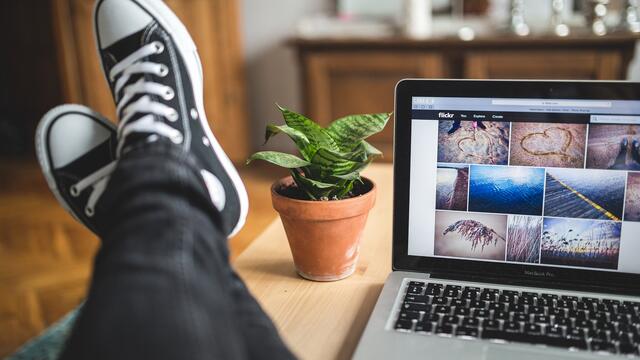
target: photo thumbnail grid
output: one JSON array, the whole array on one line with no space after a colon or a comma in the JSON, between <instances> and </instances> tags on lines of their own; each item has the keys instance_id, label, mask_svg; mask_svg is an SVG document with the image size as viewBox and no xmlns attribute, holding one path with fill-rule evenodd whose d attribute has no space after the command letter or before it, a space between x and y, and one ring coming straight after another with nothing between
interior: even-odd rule
<instances>
[{"instance_id":1,"label":"photo thumbnail grid","mask_svg":"<svg viewBox=\"0 0 640 360\"><path fill-rule=\"evenodd\" d=\"M438 121L438 138L435 235L434 255L515 262L610 269L618 269L621 235L621 221L640 221L640 173L632 172L640 169L640 134L640 125L590 125L597 130L592 132L587 124L558 124L514 122L466 121Z\"/></svg>"}]
</instances>

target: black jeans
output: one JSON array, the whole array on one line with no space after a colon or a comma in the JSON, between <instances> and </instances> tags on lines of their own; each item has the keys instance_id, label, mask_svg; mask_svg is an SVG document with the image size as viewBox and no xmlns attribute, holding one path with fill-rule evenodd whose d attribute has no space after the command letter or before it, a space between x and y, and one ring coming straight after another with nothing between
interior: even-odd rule
<instances>
[{"instance_id":1,"label":"black jeans","mask_svg":"<svg viewBox=\"0 0 640 360\"><path fill-rule=\"evenodd\" d=\"M294 358L281 340L276 329L229 265L227 240L221 227L220 215L210 202L193 158L179 147L167 142L155 142L135 149L123 155L111 178L107 191L102 196L95 216L101 220L102 245L96 257L92 282L86 302L62 355L63 359L274 359Z\"/></svg>"}]
</instances>

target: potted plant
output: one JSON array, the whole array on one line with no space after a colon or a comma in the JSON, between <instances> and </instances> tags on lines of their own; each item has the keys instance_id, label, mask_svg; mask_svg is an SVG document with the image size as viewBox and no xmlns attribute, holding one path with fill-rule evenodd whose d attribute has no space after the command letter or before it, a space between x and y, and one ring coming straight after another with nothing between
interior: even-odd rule
<instances>
[{"instance_id":1,"label":"potted plant","mask_svg":"<svg viewBox=\"0 0 640 360\"><path fill-rule=\"evenodd\" d=\"M279 214L287 235L297 272L304 278L319 281L333 281L345 278L354 272L359 253L360 241L369 210L374 206L376 191L375 184L369 179L360 176L360 172L370 164L374 158L381 156L381 152L364 140L371 135L380 132L388 121L390 114L351 115L333 121L328 127L324 128L302 115L278 106L283 116L285 125L266 125L265 143L276 134L284 133L295 143L300 156L274 151L263 151L255 153L247 160L247 164L254 160L263 160L290 170L290 175L275 182L271 189L273 206Z\"/></svg>"}]
</instances>

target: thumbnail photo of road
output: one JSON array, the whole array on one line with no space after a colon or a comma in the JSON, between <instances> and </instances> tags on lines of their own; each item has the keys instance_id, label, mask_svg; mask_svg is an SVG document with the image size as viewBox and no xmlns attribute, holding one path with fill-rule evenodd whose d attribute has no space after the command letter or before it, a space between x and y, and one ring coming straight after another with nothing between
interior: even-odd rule
<instances>
[{"instance_id":1,"label":"thumbnail photo of road","mask_svg":"<svg viewBox=\"0 0 640 360\"><path fill-rule=\"evenodd\" d=\"M438 133L438 162L459 163L487 164L506 165L508 160L508 155L510 126L508 122L474 121L440 121Z\"/></svg>"},{"instance_id":2,"label":"thumbnail photo of road","mask_svg":"<svg viewBox=\"0 0 640 360\"><path fill-rule=\"evenodd\" d=\"M544 215L548 216L597 219L620 221L622 217L626 176L625 172L619 171L566 169L553 169L549 168L547 174Z\"/></svg>"},{"instance_id":3,"label":"thumbnail photo of road","mask_svg":"<svg viewBox=\"0 0 640 360\"><path fill-rule=\"evenodd\" d=\"M438 164L437 173L436 198L436 208L444 210L457 210L466 211L467 207L468 179L469 169L468 165L450 164L442 164Z\"/></svg>"},{"instance_id":4,"label":"thumbnail photo of road","mask_svg":"<svg viewBox=\"0 0 640 360\"><path fill-rule=\"evenodd\" d=\"M620 243L621 223L612 221L571 219L549 218L544 218L541 248L541 263L546 264L611 269L617 269Z\"/></svg>"},{"instance_id":5,"label":"thumbnail photo of road","mask_svg":"<svg viewBox=\"0 0 640 360\"><path fill-rule=\"evenodd\" d=\"M632 172L627 173L627 184L625 205L624 220L627 221L640 221L640 173Z\"/></svg>"},{"instance_id":6,"label":"thumbnail photo of road","mask_svg":"<svg viewBox=\"0 0 640 360\"><path fill-rule=\"evenodd\" d=\"M470 174L469 211L499 213L531 215L542 215L542 211L545 179L544 168L514 167L471 165Z\"/></svg>"},{"instance_id":7,"label":"thumbnail photo of road","mask_svg":"<svg viewBox=\"0 0 640 360\"><path fill-rule=\"evenodd\" d=\"M527 263L539 263L540 243L542 228L542 217L535 217L527 216L513 215L509 217L507 236L507 252L506 259L507 261Z\"/></svg>"},{"instance_id":8,"label":"thumbnail photo of road","mask_svg":"<svg viewBox=\"0 0 640 360\"><path fill-rule=\"evenodd\" d=\"M584 164L584 159L587 124L560 124L512 122L510 165L517 165L547 167L559 167L582 168Z\"/></svg>"},{"instance_id":9,"label":"thumbnail photo of road","mask_svg":"<svg viewBox=\"0 0 640 360\"><path fill-rule=\"evenodd\" d=\"M462 212L436 211L435 224L435 232L434 255L497 260L505 260L507 215L482 214Z\"/></svg>"},{"instance_id":10,"label":"thumbnail photo of road","mask_svg":"<svg viewBox=\"0 0 640 360\"><path fill-rule=\"evenodd\" d=\"M629 125L593 124L589 128L589 134L588 139L586 168L628 170L640 170L640 125Z\"/></svg>"}]
</instances>

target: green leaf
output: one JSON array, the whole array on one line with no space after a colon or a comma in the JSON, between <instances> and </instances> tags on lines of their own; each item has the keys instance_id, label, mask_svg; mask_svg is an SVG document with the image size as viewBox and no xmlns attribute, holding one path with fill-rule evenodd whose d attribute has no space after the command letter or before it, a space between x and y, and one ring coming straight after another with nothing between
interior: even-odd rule
<instances>
[{"instance_id":1,"label":"green leaf","mask_svg":"<svg viewBox=\"0 0 640 360\"><path fill-rule=\"evenodd\" d=\"M311 163L320 167L323 171L329 175L340 174L345 174L358 165L359 163L348 159L342 154L320 147L311 160Z\"/></svg>"},{"instance_id":2,"label":"green leaf","mask_svg":"<svg viewBox=\"0 0 640 360\"><path fill-rule=\"evenodd\" d=\"M313 156L317 148L311 145L306 135L300 131L297 130L286 125L275 125L269 124L266 129L265 136L265 143L272 137L277 134L282 132L289 136L293 140L302 156L307 160L310 160Z\"/></svg>"},{"instance_id":3,"label":"green leaf","mask_svg":"<svg viewBox=\"0 0 640 360\"><path fill-rule=\"evenodd\" d=\"M360 170L356 170L346 174L340 175L332 175L335 177L344 180L356 180L360 179Z\"/></svg>"},{"instance_id":4,"label":"green leaf","mask_svg":"<svg viewBox=\"0 0 640 360\"><path fill-rule=\"evenodd\" d=\"M307 137L311 144L317 147L324 147L335 151L339 151L339 148L334 139L328 134L326 130L316 123L303 115L296 113L278 105L277 105L282 114L286 124L290 127L303 133Z\"/></svg>"},{"instance_id":5,"label":"green leaf","mask_svg":"<svg viewBox=\"0 0 640 360\"><path fill-rule=\"evenodd\" d=\"M263 151L252 154L246 162L246 165L250 163L254 160L261 160L266 161L279 166L286 168L298 168L306 166L311 165L311 163L298 157L297 156L285 153L273 151Z\"/></svg>"},{"instance_id":6,"label":"green leaf","mask_svg":"<svg viewBox=\"0 0 640 360\"><path fill-rule=\"evenodd\" d=\"M381 113L377 114L373 114L351 115L338 119L332 122L327 129L327 133L333 138L342 150L351 149L357 142L383 130L390 117L391 113Z\"/></svg>"},{"instance_id":7,"label":"green leaf","mask_svg":"<svg viewBox=\"0 0 640 360\"><path fill-rule=\"evenodd\" d=\"M341 190L339 191L337 195L338 199L342 199L343 198L350 192L351 192L354 186L354 181L349 181L343 185Z\"/></svg>"},{"instance_id":8,"label":"green leaf","mask_svg":"<svg viewBox=\"0 0 640 360\"><path fill-rule=\"evenodd\" d=\"M318 200L323 197L329 197L332 192L337 188L336 184L327 183L305 177L296 171L291 171L292 176L294 180L300 189L306 193L308 197L312 200Z\"/></svg>"},{"instance_id":9,"label":"green leaf","mask_svg":"<svg viewBox=\"0 0 640 360\"><path fill-rule=\"evenodd\" d=\"M366 161L370 158L380 157L382 156L382 152L364 140L361 140L354 149L349 152L344 154L344 157L356 162L362 162Z\"/></svg>"},{"instance_id":10,"label":"green leaf","mask_svg":"<svg viewBox=\"0 0 640 360\"><path fill-rule=\"evenodd\" d=\"M298 177L301 179L304 184L312 187L318 189L330 189L336 187L336 184L327 183L315 180L299 175Z\"/></svg>"},{"instance_id":11,"label":"green leaf","mask_svg":"<svg viewBox=\"0 0 640 360\"><path fill-rule=\"evenodd\" d=\"M383 153L378 149L366 141L365 140L361 140L363 141L361 142L364 147L365 151L366 152L368 156L375 156L373 157L383 156Z\"/></svg>"}]
</instances>

